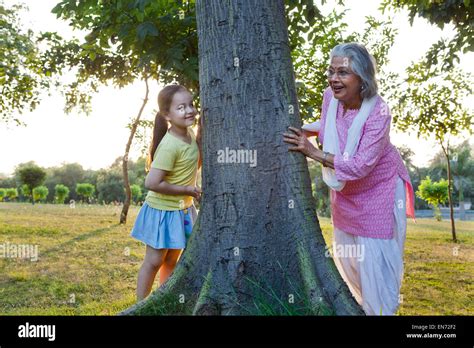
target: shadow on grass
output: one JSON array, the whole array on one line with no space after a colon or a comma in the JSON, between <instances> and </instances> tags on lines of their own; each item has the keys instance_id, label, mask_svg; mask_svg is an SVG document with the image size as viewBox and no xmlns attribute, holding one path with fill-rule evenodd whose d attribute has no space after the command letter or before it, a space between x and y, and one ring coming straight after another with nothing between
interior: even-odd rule
<instances>
[{"instance_id":1,"label":"shadow on grass","mask_svg":"<svg viewBox=\"0 0 474 348\"><path fill-rule=\"evenodd\" d=\"M59 251L65 247L75 244L77 242L81 242L90 238L93 238L105 233L111 230L116 227L120 226L120 224L114 224L114 225L107 227L99 229L94 230L80 235L60 244L41 253L42 255L46 255Z\"/></svg>"}]
</instances>

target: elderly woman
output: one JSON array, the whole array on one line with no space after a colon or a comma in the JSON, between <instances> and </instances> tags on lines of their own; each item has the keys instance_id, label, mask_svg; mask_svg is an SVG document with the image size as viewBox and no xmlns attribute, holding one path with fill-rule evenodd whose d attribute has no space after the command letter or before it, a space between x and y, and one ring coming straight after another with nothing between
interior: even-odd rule
<instances>
[{"instance_id":1,"label":"elderly woman","mask_svg":"<svg viewBox=\"0 0 474 348\"><path fill-rule=\"evenodd\" d=\"M331 206L334 229L333 255L337 267L356 299L368 315L394 314L398 308L400 287L403 275L403 253L406 234L406 215L413 216L413 191L408 173L396 148L391 144L389 135L391 118L387 105L377 93L376 70L375 61L364 46L355 43L339 44L332 50L327 74L329 86L324 93L321 120L305 128L319 132L319 138L323 146L322 150L315 148L307 138L308 132L289 127L292 132L284 134L284 141L295 145L288 150L297 151L323 164L323 179L331 189Z\"/></svg>"}]
</instances>

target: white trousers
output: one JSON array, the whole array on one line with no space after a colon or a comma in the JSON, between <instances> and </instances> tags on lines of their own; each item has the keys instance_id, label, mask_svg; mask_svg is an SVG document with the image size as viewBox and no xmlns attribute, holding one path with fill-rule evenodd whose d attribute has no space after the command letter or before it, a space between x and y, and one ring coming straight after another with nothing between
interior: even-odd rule
<instances>
[{"instance_id":1,"label":"white trousers","mask_svg":"<svg viewBox=\"0 0 474 348\"><path fill-rule=\"evenodd\" d=\"M394 315L399 305L399 293L403 276L403 264L404 244L406 236L406 194L403 180L399 177L396 186L394 210L394 231L392 239L381 239L357 236L346 233L336 228L334 229L333 254L336 266L355 298L367 315Z\"/></svg>"}]
</instances>

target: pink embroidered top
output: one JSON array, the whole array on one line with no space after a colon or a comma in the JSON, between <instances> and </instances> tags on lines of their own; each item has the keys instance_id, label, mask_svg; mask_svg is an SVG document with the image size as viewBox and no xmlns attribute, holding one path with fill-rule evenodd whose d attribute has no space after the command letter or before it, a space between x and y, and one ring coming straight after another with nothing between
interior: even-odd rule
<instances>
[{"instance_id":1,"label":"pink embroidered top","mask_svg":"<svg viewBox=\"0 0 474 348\"><path fill-rule=\"evenodd\" d=\"M336 155L334 159L335 173L338 181L346 181L345 187L339 192L331 190L331 207L334 226L347 233L360 236L376 238L389 239L393 237L393 231L394 217L393 212L395 196L396 182L399 175L405 183L407 200L406 201L407 215L414 218L414 197L410 179L401 157L395 146L391 144L389 135L390 131L391 117L388 107L380 96L363 127L359 144L353 156ZM343 117L343 104L339 102L337 111L336 124L341 152L343 155L347 139L348 130L359 110L347 110ZM324 91L319 140L324 143L324 131L326 118L330 101L333 95L332 90L328 88Z\"/></svg>"}]
</instances>

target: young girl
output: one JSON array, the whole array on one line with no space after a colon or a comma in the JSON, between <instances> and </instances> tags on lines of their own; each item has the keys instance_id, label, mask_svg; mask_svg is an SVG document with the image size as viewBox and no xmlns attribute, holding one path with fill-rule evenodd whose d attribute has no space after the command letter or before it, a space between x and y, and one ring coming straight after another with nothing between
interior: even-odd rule
<instances>
[{"instance_id":1,"label":"young girl","mask_svg":"<svg viewBox=\"0 0 474 348\"><path fill-rule=\"evenodd\" d=\"M159 277L160 285L164 283L172 272L191 232L193 224L197 215L193 202L193 197L199 200L201 191L196 185L199 155L199 151L194 134L190 128L194 123L197 112L193 105L192 96L182 85L169 85L159 92L158 99L159 111L155 119L152 142L147 164L149 171L145 181L145 186L149 191L144 204L137 217L131 236L146 244L146 255L139 272L137 286L137 299L142 300L150 293L156 275L159 270ZM172 125L168 130L168 122Z\"/></svg>"}]
</instances>

